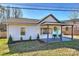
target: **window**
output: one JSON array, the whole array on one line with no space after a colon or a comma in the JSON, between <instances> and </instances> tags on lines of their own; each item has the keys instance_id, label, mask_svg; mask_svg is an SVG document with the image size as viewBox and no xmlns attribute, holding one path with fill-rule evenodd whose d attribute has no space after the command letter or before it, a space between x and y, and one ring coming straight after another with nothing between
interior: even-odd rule
<instances>
[{"instance_id":1,"label":"window","mask_svg":"<svg viewBox=\"0 0 79 59\"><path fill-rule=\"evenodd\" d=\"M69 27L66 27L65 30L68 31L69 29Z\"/></svg>"},{"instance_id":2,"label":"window","mask_svg":"<svg viewBox=\"0 0 79 59\"><path fill-rule=\"evenodd\" d=\"M58 28L56 27L54 27L54 31L58 31Z\"/></svg>"},{"instance_id":3,"label":"window","mask_svg":"<svg viewBox=\"0 0 79 59\"><path fill-rule=\"evenodd\" d=\"M19 34L24 35L25 35L25 28L23 26L21 29L21 33Z\"/></svg>"},{"instance_id":4,"label":"window","mask_svg":"<svg viewBox=\"0 0 79 59\"><path fill-rule=\"evenodd\" d=\"M50 34L51 33L51 29L45 28L41 28L41 34L45 34L49 33Z\"/></svg>"}]
</instances>

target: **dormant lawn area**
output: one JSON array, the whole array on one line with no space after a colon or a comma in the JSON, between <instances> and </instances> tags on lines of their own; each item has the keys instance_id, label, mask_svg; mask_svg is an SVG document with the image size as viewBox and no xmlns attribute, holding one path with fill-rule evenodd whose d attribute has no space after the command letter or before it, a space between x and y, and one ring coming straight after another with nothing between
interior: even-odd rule
<instances>
[{"instance_id":1,"label":"dormant lawn area","mask_svg":"<svg viewBox=\"0 0 79 59\"><path fill-rule=\"evenodd\" d=\"M68 42L59 42L51 43L47 45L46 43L40 42L36 40L37 41L30 41L20 42L8 45L7 43L7 39L0 39L0 55L5 56L3 55L17 56L79 56L79 40L76 40Z\"/></svg>"}]
</instances>

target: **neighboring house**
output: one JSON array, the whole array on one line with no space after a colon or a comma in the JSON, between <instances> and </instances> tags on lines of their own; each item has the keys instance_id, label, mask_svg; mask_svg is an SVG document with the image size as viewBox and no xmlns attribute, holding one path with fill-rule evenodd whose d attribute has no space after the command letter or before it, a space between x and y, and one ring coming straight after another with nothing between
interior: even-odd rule
<instances>
[{"instance_id":1,"label":"neighboring house","mask_svg":"<svg viewBox=\"0 0 79 59\"><path fill-rule=\"evenodd\" d=\"M73 24L73 29L74 36L75 35L79 35L79 19L73 19L65 21L64 22L64 23L69 24ZM71 28L69 28L65 27L64 30L69 29L67 30L73 30ZM65 34L69 34L71 32L66 32L65 30Z\"/></svg>"},{"instance_id":2,"label":"neighboring house","mask_svg":"<svg viewBox=\"0 0 79 59\"><path fill-rule=\"evenodd\" d=\"M6 32L7 28L6 30L6 24L4 24L0 23L0 38L6 38L7 36L7 30Z\"/></svg>"},{"instance_id":3,"label":"neighboring house","mask_svg":"<svg viewBox=\"0 0 79 59\"><path fill-rule=\"evenodd\" d=\"M50 14L41 20L34 19L22 18L15 18L17 19L14 18L8 19L7 24L6 22L7 26L7 38L11 37L9 36L11 35L13 39L13 41L17 41L21 40L22 37L24 41L25 40L29 40L29 39L31 35L32 39L37 39L37 36L39 33L40 39L51 38L52 38L52 34L55 34L54 31L58 29L60 31L56 34L59 35L63 35L62 34L64 35L63 30L62 32L63 28L61 27L67 26L68 26L69 25L68 24L61 23L58 19L51 14ZM70 24L72 25L69 24L70 27L71 26L72 27L74 25ZM73 36L73 31L72 33L72 38Z\"/></svg>"}]
</instances>

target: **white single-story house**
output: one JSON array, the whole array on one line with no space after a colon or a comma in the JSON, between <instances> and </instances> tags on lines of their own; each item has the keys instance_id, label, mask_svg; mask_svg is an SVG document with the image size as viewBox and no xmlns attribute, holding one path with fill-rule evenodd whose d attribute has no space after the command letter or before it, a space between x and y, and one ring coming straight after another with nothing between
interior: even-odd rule
<instances>
[{"instance_id":1,"label":"white single-story house","mask_svg":"<svg viewBox=\"0 0 79 59\"><path fill-rule=\"evenodd\" d=\"M22 18L12 18L8 19L7 24L7 37L8 39L10 35L11 37L12 35L13 41L20 41L22 37L22 40L29 40L29 39L31 35L32 40L38 39L37 38L38 33L41 40L47 38L45 39L52 38L52 35L57 33L53 30L56 30L56 27L59 31L58 30L57 35L61 35L62 38L60 38L64 41L67 41L69 39L64 39L63 37L64 35L63 30L62 32L64 26L70 26L72 28L71 33L71 37L73 40L73 25L71 24L65 24L60 22L56 17L51 14L49 14L49 15L45 17L41 20L34 19Z\"/></svg>"}]
</instances>

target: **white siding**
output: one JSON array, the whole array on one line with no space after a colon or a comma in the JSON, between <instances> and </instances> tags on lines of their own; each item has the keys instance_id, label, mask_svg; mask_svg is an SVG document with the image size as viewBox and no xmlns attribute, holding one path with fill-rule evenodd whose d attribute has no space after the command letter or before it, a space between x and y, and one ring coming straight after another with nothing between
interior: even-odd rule
<instances>
[{"instance_id":1,"label":"white siding","mask_svg":"<svg viewBox=\"0 0 79 59\"><path fill-rule=\"evenodd\" d=\"M27 26L26 29L26 34L24 38L26 40L27 38L28 40L31 35L32 39L36 39L37 38L37 34L41 33L40 32L40 26L36 26L38 25L34 26L36 25L32 26Z\"/></svg>"},{"instance_id":2,"label":"white siding","mask_svg":"<svg viewBox=\"0 0 79 59\"><path fill-rule=\"evenodd\" d=\"M53 17L49 16L50 17L46 18L43 22L57 22Z\"/></svg>"},{"instance_id":3,"label":"white siding","mask_svg":"<svg viewBox=\"0 0 79 59\"><path fill-rule=\"evenodd\" d=\"M11 35L14 41L16 41L20 40L20 34L19 36L20 32L19 30L20 30L18 26L8 26L7 30L8 28L8 37Z\"/></svg>"},{"instance_id":4,"label":"white siding","mask_svg":"<svg viewBox=\"0 0 79 59\"><path fill-rule=\"evenodd\" d=\"M26 31L26 32L25 36L22 36L23 38L23 40L28 40L31 35L32 39L36 39L37 38L37 34L41 33L40 32L40 26L38 25L26 26L20 26L12 25L14 26L10 25L8 27L8 37L11 35L14 41L16 41L20 40L21 37L20 33L20 29L21 27L25 27Z\"/></svg>"}]
</instances>

